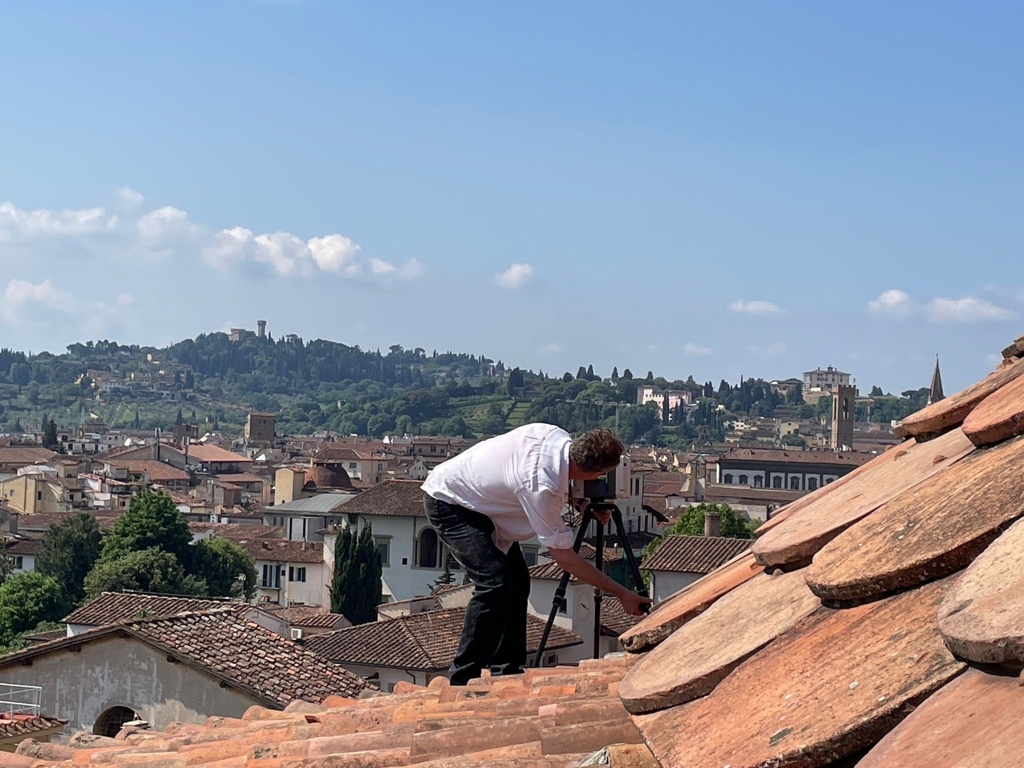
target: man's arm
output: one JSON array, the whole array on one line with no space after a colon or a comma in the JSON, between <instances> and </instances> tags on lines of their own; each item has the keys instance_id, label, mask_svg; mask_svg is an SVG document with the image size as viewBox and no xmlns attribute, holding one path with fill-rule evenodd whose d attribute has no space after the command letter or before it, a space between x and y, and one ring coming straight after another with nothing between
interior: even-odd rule
<instances>
[{"instance_id":1,"label":"man's arm","mask_svg":"<svg viewBox=\"0 0 1024 768\"><path fill-rule=\"evenodd\" d=\"M627 613L634 615L642 615L643 611L641 606L652 601L648 598L643 597L619 584L571 549L557 549L549 548L548 552L561 569L619 599Z\"/></svg>"}]
</instances>

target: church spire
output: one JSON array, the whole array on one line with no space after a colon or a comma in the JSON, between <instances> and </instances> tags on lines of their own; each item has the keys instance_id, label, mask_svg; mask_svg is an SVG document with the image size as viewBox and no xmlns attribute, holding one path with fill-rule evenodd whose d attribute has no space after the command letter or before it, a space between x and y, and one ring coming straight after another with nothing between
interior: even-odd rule
<instances>
[{"instance_id":1,"label":"church spire","mask_svg":"<svg viewBox=\"0 0 1024 768\"><path fill-rule=\"evenodd\" d=\"M934 370L929 389L928 405L944 399L938 355L936 355L936 361Z\"/></svg>"}]
</instances>

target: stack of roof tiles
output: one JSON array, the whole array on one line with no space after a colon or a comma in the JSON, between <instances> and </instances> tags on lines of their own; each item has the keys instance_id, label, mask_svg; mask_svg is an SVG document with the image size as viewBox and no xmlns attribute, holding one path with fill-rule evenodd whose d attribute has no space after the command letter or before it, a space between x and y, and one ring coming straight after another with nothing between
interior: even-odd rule
<instances>
[{"instance_id":1,"label":"stack of roof tiles","mask_svg":"<svg viewBox=\"0 0 1024 768\"><path fill-rule=\"evenodd\" d=\"M147 766L151 768L184 768L189 765L216 768L369 768L418 764L430 768L477 765L495 768L567 768L580 765L587 755L610 745L611 764L639 768L656 766L614 691L631 660L621 658L584 662L579 666L535 669L514 677L478 679L465 688L450 688L444 678L436 678L427 689L399 683L395 694L359 699L330 697L318 705L298 701L281 712L253 706L241 719L211 718L202 725L171 724L164 732L139 731L128 725L115 740L80 734L67 745L44 744L29 740L20 744L16 754L0 754L0 766L47 768L66 765Z\"/></svg>"},{"instance_id":2,"label":"stack of roof tiles","mask_svg":"<svg viewBox=\"0 0 1024 768\"><path fill-rule=\"evenodd\" d=\"M464 689L451 688L439 677L428 689L400 688L400 694L353 701L329 698L320 706L297 704L282 713L254 707L242 720L213 719L203 726L171 726L165 733L122 733L119 739L67 749L26 742L15 756L0 755L0 766L106 765L331 768L397 765L579 766L594 748L644 740L644 746L608 748L603 764L700 768L852 767L865 768L1009 768L1022 765L1024 690L1016 677L1024 665L1024 335L1004 351L1004 363L986 379L905 419L901 427L909 439L843 477L788 506L764 526L753 546L665 602L621 637L629 656L506 678L485 678Z\"/></svg>"},{"instance_id":3,"label":"stack of roof tiles","mask_svg":"<svg viewBox=\"0 0 1024 768\"><path fill-rule=\"evenodd\" d=\"M905 419L900 428L908 439L853 472L786 507L761 530L752 548L668 600L621 638L638 660L619 686L619 694L662 766L770 767L858 766L862 768L1008 766L1024 765L1024 739L1017 724L1024 713L1024 691L1016 677L1024 663L1024 363L1023 336L1004 353L1004 363L986 379Z\"/></svg>"}]
</instances>

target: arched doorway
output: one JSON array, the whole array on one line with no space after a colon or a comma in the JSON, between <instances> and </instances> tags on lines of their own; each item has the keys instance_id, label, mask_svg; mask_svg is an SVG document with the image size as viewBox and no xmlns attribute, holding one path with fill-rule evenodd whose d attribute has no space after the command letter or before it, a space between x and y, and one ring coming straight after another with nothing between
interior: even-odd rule
<instances>
[{"instance_id":1,"label":"arched doorway","mask_svg":"<svg viewBox=\"0 0 1024 768\"><path fill-rule=\"evenodd\" d=\"M93 730L94 734L113 738L119 733L125 723L141 719L137 713L129 708L121 706L116 706L108 709L103 712L96 721Z\"/></svg>"},{"instance_id":2,"label":"arched doorway","mask_svg":"<svg viewBox=\"0 0 1024 768\"><path fill-rule=\"evenodd\" d=\"M417 557L419 568L438 568L440 560L439 555L439 540L436 531L431 528L424 528L419 537L418 558Z\"/></svg>"}]
</instances>

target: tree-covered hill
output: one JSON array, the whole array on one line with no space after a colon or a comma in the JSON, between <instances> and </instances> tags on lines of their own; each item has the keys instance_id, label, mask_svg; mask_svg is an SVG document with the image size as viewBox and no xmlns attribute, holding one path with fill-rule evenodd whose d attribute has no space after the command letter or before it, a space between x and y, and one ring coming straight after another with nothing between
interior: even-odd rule
<instances>
[{"instance_id":1,"label":"tree-covered hill","mask_svg":"<svg viewBox=\"0 0 1024 768\"><path fill-rule=\"evenodd\" d=\"M279 433L306 434L322 430L378 436L395 432L470 436L496 434L524 422L549 421L575 432L596 426L617 426L625 440L685 446L697 439L721 439L728 418L772 415L783 406L808 419L828 413L828 400L815 407L803 404L798 391L785 398L762 379L746 379L737 385L686 380L669 381L650 372L641 380L627 370L604 379L587 366L558 377L510 368L483 355L391 347L385 352L319 339L306 342L294 335L276 340L245 333L234 341L226 333L209 333L161 349L103 341L71 344L62 355L0 349L0 432L38 429L45 417L64 429L100 418L110 427L150 429L188 422L205 429L239 432L249 409L277 412ZM637 388L643 384L688 391L698 407L688 420L680 410L659 415L654 405L636 406ZM918 393L904 393L904 397L881 396L872 420L900 418L915 409Z\"/></svg>"}]
</instances>

